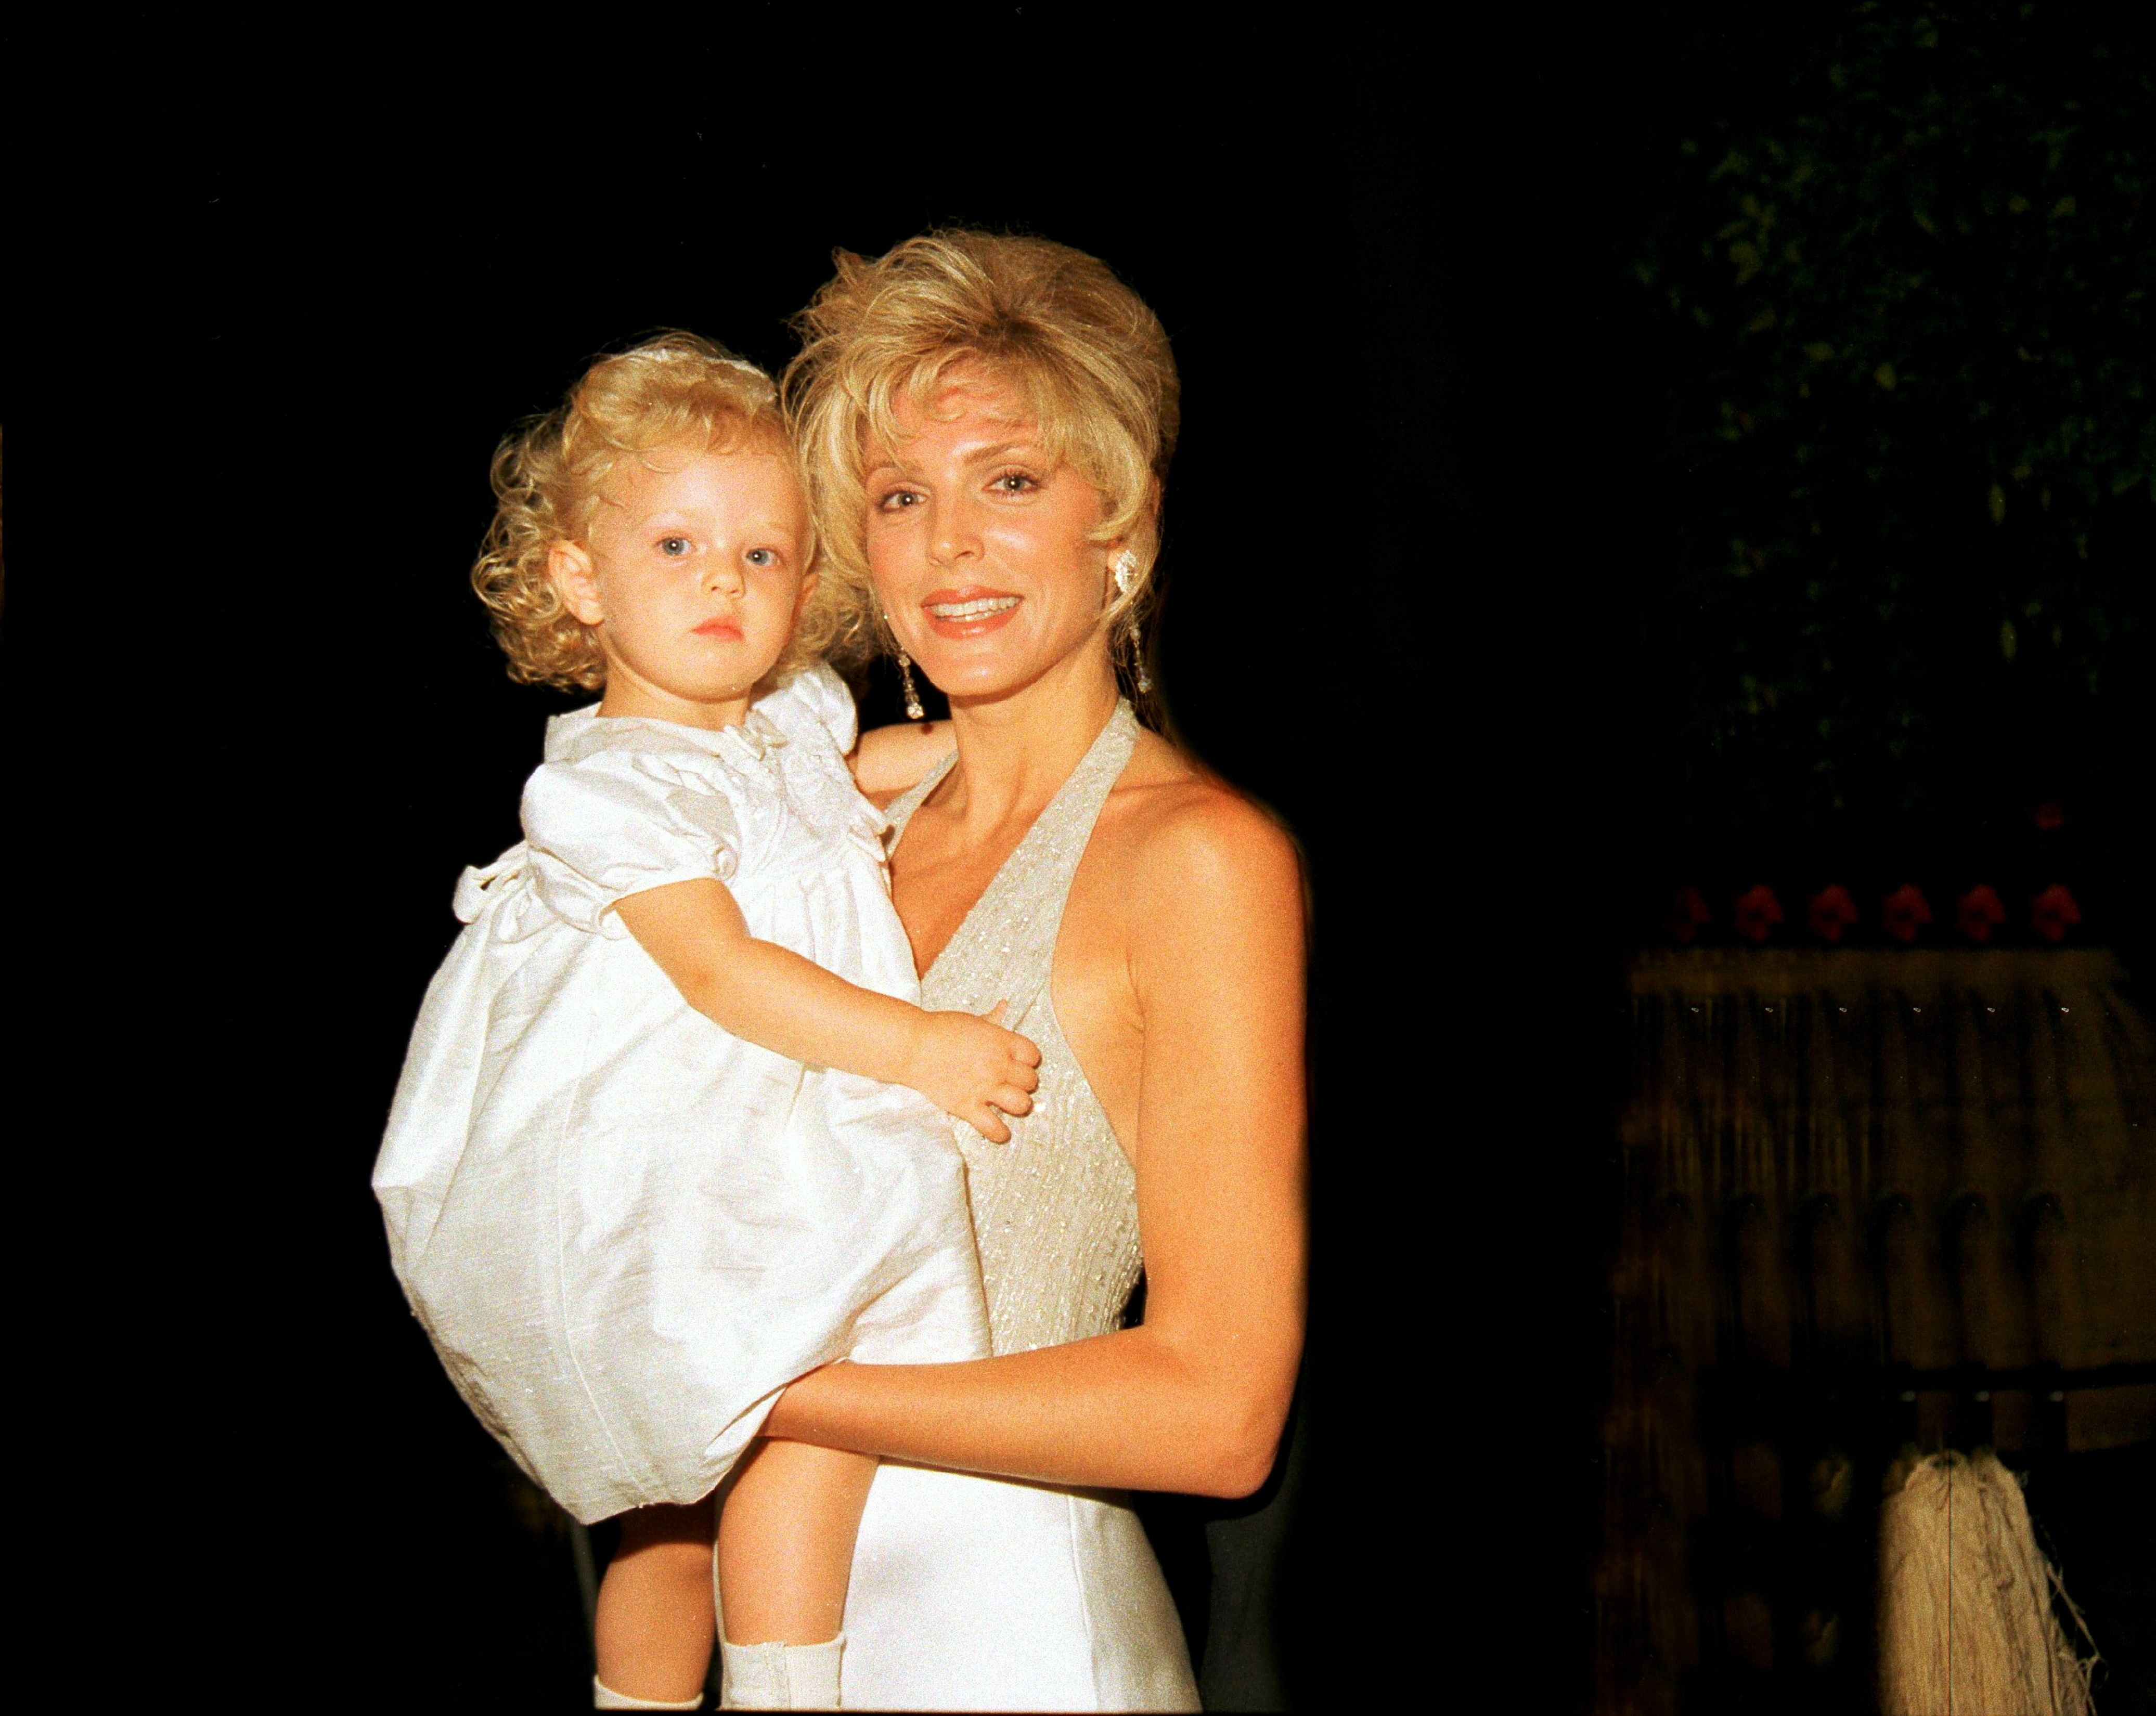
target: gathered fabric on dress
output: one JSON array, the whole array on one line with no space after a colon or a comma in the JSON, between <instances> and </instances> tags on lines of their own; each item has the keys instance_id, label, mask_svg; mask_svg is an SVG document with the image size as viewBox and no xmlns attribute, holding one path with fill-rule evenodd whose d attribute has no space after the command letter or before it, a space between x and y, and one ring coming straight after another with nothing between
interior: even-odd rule
<instances>
[{"instance_id":1,"label":"gathered fabric on dress","mask_svg":"<svg viewBox=\"0 0 2156 1716\"><path fill-rule=\"evenodd\" d=\"M1122 1493L1029 1483L886 1462L875 1476L861 1527L846 1607L842 1698L860 1708L1036 1710L1198 1709L1198 1695L1178 1614L1142 1527ZM924 1006L981 1012L1007 1001L1005 1021L1042 1052L1034 1111L1011 1122L1012 1141L998 1146L959 1122L995 1353L1006 1354L1103 1334L1119 1328L1142 1266L1134 1171L1056 1019L1050 990L1054 952L1072 880L1106 797L1129 761L1140 730L1125 702L999 871L921 981ZM893 844L913 812L948 772L954 756L892 806Z\"/></svg>"},{"instance_id":2,"label":"gathered fabric on dress","mask_svg":"<svg viewBox=\"0 0 2156 1716\"><path fill-rule=\"evenodd\" d=\"M860 986L917 1002L911 950L890 899L881 816L856 791L844 758L855 739L854 703L835 674L819 666L756 703L742 725L714 730L583 710L549 721L545 759L523 795L524 843L460 880L454 904L466 925L430 986L413 1037L374 1175L396 1273L459 1394L526 1471L580 1521L710 1494L759 1428L778 1390L808 1370L840 1359L930 1363L985 1355L989 1340L961 1159L948 1120L912 1090L793 1061L733 1036L690 1007L613 909L625 896L675 882L715 878L730 886L752 936L783 945Z\"/></svg>"}]
</instances>

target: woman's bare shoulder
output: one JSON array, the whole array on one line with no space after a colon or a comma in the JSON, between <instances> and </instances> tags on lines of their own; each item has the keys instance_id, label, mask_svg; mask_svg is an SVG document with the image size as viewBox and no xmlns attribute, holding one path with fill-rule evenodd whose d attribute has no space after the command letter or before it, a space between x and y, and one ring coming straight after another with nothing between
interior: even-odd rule
<instances>
[{"instance_id":1,"label":"woman's bare shoulder","mask_svg":"<svg viewBox=\"0 0 2156 1716\"><path fill-rule=\"evenodd\" d=\"M1116 788L1119 859L1134 889L1134 903L1151 897L1170 909L1187 909L1198 899L1229 911L1276 909L1301 896L1301 859L1291 835L1267 809L1210 774L1155 734L1145 733Z\"/></svg>"},{"instance_id":2,"label":"woman's bare shoulder","mask_svg":"<svg viewBox=\"0 0 2156 1716\"><path fill-rule=\"evenodd\" d=\"M915 785L954 747L955 741L949 721L922 721L878 727L863 732L850 760L859 789L880 809Z\"/></svg>"}]
</instances>

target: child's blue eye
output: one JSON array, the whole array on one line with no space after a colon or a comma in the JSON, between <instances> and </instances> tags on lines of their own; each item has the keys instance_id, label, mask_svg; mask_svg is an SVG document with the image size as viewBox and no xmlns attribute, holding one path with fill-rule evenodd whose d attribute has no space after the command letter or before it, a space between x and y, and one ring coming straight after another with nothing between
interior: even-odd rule
<instances>
[{"instance_id":1,"label":"child's blue eye","mask_svg":"<svg viewBox=\"0 0 2156 1716\"><path fill-rule=\"evenodd\" d=\"M776 564L777 556L774 551L760 548L749 551L746 556L751 564L761 566Z\"/></svg>"},{"instance_id":2,"label":"child's blue eye","mask_svg":"<svg viewBox=\"0 0 2156 1716\"><path fill-rule=\"evenodd\" d=\"M687 539L678 536L670 536L661 540L658 545L661 552L669 557L681 557L690 551L690 546Z\"/></svg>"}]
</instances>

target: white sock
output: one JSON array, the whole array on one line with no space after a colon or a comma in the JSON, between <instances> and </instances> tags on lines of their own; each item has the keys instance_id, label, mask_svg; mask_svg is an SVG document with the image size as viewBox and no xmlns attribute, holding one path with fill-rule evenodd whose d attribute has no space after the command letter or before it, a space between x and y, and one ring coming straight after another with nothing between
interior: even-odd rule
<instances>
[{"instance_id":1,"label":"white sock","mask_svg":"<svg viewBox=\"0 0 2156 1716\"><path fill-rule=\"evenodd\" d=\"M757 1709L834 1709L839 1708L839 1672L844 1637L842 1633L830 1641L810 1646L790 1646L776 1643L742 1646L721 1640L722 1685L721 1708Z\"/></svg>"},{"instance_id":2,"label":"white sock","mask_svg":"<svg viewBox=\"0 0 2156 1716\"><path fill-rule=\"evenodd\" d=\"M594 1676L593 1684L594 1709L695 1711L701 1708L703 1701L701 1694L685 1700L669 1701L639 1698L613 1690Z\"/></svg>"}]
</instances>

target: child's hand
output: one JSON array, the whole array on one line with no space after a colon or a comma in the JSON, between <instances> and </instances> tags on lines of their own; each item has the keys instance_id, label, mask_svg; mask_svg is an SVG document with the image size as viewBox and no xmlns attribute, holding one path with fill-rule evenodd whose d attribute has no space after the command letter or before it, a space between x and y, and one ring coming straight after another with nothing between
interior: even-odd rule
<instances>
[{"instance_id":1,"label":"child's hand","mask_svg":"<svg viewBox=\"0 0 2156 1716\"><path fill-rule=\"evenodd\" d=\"M1003 1117L1029 1113L1041 1055L1034 1044L998 1023L1006 1005L1000 1001L986 1018L959 1011L923 1013L913 1058L913 1075L906 1081L947 1113L968 1122L992 1142L1008 1143L1012 1135Z\"/></svg>"}]
</instances>

